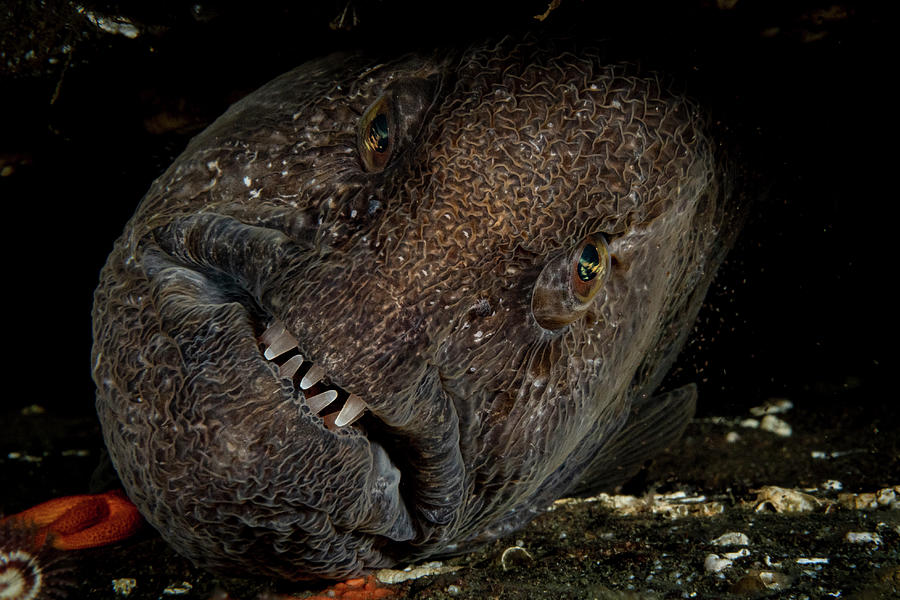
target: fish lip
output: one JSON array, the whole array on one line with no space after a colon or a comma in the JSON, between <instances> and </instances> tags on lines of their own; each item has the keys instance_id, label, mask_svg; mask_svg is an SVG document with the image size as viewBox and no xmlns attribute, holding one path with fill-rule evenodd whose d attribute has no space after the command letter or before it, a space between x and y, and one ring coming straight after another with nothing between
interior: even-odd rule
<instances>
[{"instance_id":1,"label":"fish lip","mask_svg":"<svg viewBox=\"0 0 900 600\"><path fill-rule=\"evenodd\" d=\"M341 428L333 428L322 419L318 419L321 433L335 436L349 435L363 437L373 447L373 455L384 454L401 475L401 498L416 534L405 539L388 536L395 541L408 542L425 556L431 553L422 549L445 545L446 540L456 535L456 518L462 507L462 485L465 479L458 428L456 424L456 408L460 403L443 384L443 378L439 367L432 365L425 376L436 382L442 403L453 413L450 418L432 420L449 422L453 427L448 452L434 457L431 452L414 449L418 426L415 422L405 426L391 425L379 409L379 401L371 402L369 397L363 397L368 409L358 422ZM421 497L434 497L434 486L442 489L442 485L433 486L420 476L422 472L442 471L441 465L452 464L450 472L460 471L455 484L438 496L450 500L445 504L420 503ZM296 324L289 332L298 340L297 348L304 357L319 358L315 353L308 353L309 348L300 341ZM328 372L323 379L329 379L329 385L345 387L339 375ZM395 523L390 531L403 530L402 518ZM295 389L293 399L303 402L296 394L300 391ZM278 371L272 368L273 376L279 377ZM406 401L416 402L414 394ZM273 365L272 361L267 361L261 352L261 359ZM345 388L346 393L356 393Z\"/></svg>"},{"instance_id":2,"label":"fish lip","mask_svg":"<svg viewBox=\"0 0 900 600\"><path fill-rule=\"evenodd\" d=\"M343 426L335 426L333 419L334 412L324 415L319 413L327 410L327 406L318 412L313 411L308 404L305 391L295 382L298 378L296 373L290 380L293 388L291 398L298 404L304 407L318 425L320 434L334 436L355 436L364 438L369 445L373 462L373 470L383 482L384 487L397 486L397 499L402 506L397 507L395 519L359 528L361 532L379 535L398 543L414 541L421 529L415 522L413 516L415 512L408 499L400 490L398 481L411 479L398 466L398 462L389 450L394 444L383 436L389 435L382 428L370 426L376 421L380 421L378 416L367 403L366 412L353 422ZM333 381L330 374L326 373L320 380L311 386L309 390L340 388L343 394L334 400L328 406L338 403L343 404L351 394ZM283 381L287 381L276 367L275 359L270 360L264 355L265 348L260 341L260 359L270 366L273 377ZM298 342L297 349L304 358L313 356ZM285 331L297 340L297 335L285 327ZM318 364L314 361L310 361L314 367ZM283 324L276 316L272 318ZM307 374L312 366L304 370ZM256 335L258 342L261 335Z\"/></svg>"},{"instance_id":3,"label":"fish lip","mask_svg":"<svg viewBox=\"0 0 900 600\"><path fill-rule=\"evenodd\" d=\"M382 397L362 396L368 407L365 414L359 421L360 427L343 427L350 432L332 431L324 424L320 427L332 435L358 435L382 449L401 475L400 496L416 530L415 537L407 541L415 548L403 550L404 556L416 551L426 556L456 537L458 532L458 518L465 506L466 469L463 458L457 408L461 404L446 387L439 366L425 361L421 376L409 385L410 391L401 397ZM392 411L396 404L416 405L417 411L414 419L398 419L396 412ZM327 377L337 386L346 386L341 373L328 372ZM293 335L301 329L296 322L290 329ZM308 351L309 346L300 341L297 347ZM349 393L359 393L351 388L344 388ZM317 360L322 356L313 354Z\"/></svg>"},{"instance_id":4,"label":"fish lip","mask_svg":"<svg viewBox=\"0 0 900 600\"><path fill-rule=\"evenodd\" d=\"M304 334L304 309L296 307L297 290L289 283L307 275L312 261L320 259L327 250L299 243L279 225L286 220L279 218L265 223L246 214L241 216L205 211L176 217L149 230L148 243L166 256L165 265L176 265L200 274L215 275L206 279L218 288L215 299L239 304L250 322L242 335L260 336L270 318L282 320L297 339L300 347L329 370L328 353L312 345L322 343L327 337L315 331ZM360 394L369 406L371 428L363 435L360 431L331 432L320 423L316 427L310 413L298 415L308 429L333 440L349 440L354 436L380 444L402 475L398 490L404 513L408 513L416 535L409 542L416 550L443 544L455 538L459 528L458 517L465 509L466 466L463 461L456 405L441 384L438 369L432 366L417 370L417 380L404 381L408 401L403 407L386 395L375 399ZM359 391L348 388L343 373L329 372L330 379L348 392ZM269 364L253 338L255 361ZM279 373L273 364L263 367L277 382ZM246 348L252 341L244 338L241 344ZM353 381L360 381L360 373L354 373ZM282 391L287 396L288 388L282 384ZM409 555L407 548L397 554ZM365 498L360 506L370 504Z\"/></svg>"}]
</instances>

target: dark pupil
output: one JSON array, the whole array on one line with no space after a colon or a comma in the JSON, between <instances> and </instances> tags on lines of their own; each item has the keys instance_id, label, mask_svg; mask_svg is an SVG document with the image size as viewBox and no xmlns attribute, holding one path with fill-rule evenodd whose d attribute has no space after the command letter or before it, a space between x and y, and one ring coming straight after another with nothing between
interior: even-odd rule
<instances>
[{"instance_id":1,"label":"dark pupil","mask_svg":"<svg viewBox=\"0 0 900 600\"><path fill-rule=\"evenodd\" d=\"M373 119L370 126L368 140L368 144L371 149L381 154L386 151L389 143L388 122L385 114L378 114Z\"/></svg>"},{"instance_id":2,"label":"dark pupil","mask_svg":"<svg viewBox=\"0 0 900 600\"><path fill-rule=\"evenodd\" d=\"M592 244L587 244L584 248L579 259L578 266L578 275L581 280L586 282L592 280L597 274L601 268L599 256L596 247Z\"/></svg>"}]
</instances>

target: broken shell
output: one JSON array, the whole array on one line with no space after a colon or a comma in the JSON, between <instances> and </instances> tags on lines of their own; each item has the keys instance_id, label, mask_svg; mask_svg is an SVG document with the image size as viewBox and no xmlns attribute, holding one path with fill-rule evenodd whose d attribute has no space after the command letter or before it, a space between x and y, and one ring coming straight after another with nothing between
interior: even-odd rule
<instances>
[{"instance_id":1,"label":"broken shell","mask_svg":"<svg viewBox=\"0 0 900 600\"><path fill-rule=\"evenodd\" d=\"M513 546L506 549L501 556L501 564L504 571L527 564L534 560L532 555L524 548L520 546Z\"/></svg>"}]
</instances>

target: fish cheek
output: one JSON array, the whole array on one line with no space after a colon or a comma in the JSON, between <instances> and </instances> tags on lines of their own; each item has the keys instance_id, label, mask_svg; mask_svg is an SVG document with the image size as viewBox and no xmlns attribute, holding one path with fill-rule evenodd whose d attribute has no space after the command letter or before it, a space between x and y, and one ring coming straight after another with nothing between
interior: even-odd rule
<instances>
[{"instance_id":1,"label":"fish cheek","mask_svg":"<svg viewBox=\"0 0 900 600\"><path fill-rule=\"evenodd\" d=\"M542 271L536 280L532 296L532 313L539 325L545 329L556 330L565 326L577 318L580 314L573 302L570 290L568 268L568 256L562 255L550 261Z\"/></svg>"}]
</instances>

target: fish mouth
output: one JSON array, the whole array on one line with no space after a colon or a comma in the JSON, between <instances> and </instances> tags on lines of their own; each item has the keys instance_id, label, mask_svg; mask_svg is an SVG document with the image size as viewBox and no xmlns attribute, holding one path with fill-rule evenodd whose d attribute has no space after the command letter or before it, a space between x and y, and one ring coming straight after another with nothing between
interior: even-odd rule
<instances>
[{"instance_id":1,"label":"fish mouth","mask_svg":"<svg viewBox=\"0 0 900 600\"><path fill-rule=\"evenodd\" d=\"M331 505L335 490L325 488L311 495L314 505L305 500L299 510L322 511L347 532L381 539L374 545L383 555L427 555L456 537L465 496L466 470L462 456L456 401L444 387L439 367L413 354L398 355L414 345L385 336L368 339L363 349L337 346L339 338L353 333L338 330L350 316L308 317L311 307L297 300L316 296L304 293L323 251L309 245L308 238L279 219L253 220L209 212L178 217L153 229L143 253L145 272L158 288L156 305L165 312L163 320L178 328L177 337L194 347L210 328L204 325L198 337L184 326L182 318L199 322L197 311L219 312L211 346L192 352L190 365L236 400L233 404L208 406L207 413L233 407L235 413L228 423L243 436L283 440L286 449L275 448L260 458L266 465L247 464L251 471L264 471L326 487L341 483L343 509L337 515ZM260 431L259 418L279 435ZM226 486L232 473L224 469L218 475ZM243 364L240 374L223 365ZM371 377L392 373L374 385ZM366 561L365 569L386 565ZM363 366L359 361L361 356L375 361ZM362 336L366 328L355 327Z\"/></svg>"},{"instance_id":2,"label":"fish mouth","mask_svg":"<svg viewBox=\"0 0 900 600\"><path fill-rule=\"evenodd\" d=\"M455 535L457 514L461 504L462 466L455 414L447 419L452 433L436 445L431 441L422 443L420 438L429 439L430 428L417 425L412 428L397 427L389 424L390 416L377 414L361 396L339 385L312 357L282 321L273 316L258 321L258 328L263 328L256 338L260 354L278 378L292 390L292 398L296 404L306 407L322 429L322 435L361 437L366 440L372 456L372 469L381 482L380 503L393 506L382 525L368 525L363 531L381 536L388 544L381 549L387 554L398 552L407 555L430 555ZM438 402L449 399L449 393L441 387ZM406 400L413 404L418 399L413 395Z\"/></svg>"},{"instance_id":3,"label":"fish mouth","mask_svg":"<svg viewBox=\"0 0 900 600\"><path fill-rule=\"evenodd\" d=\"M441 442L434 443L434 431L430 426L417 423L409 427L392 425L390 415L381 415L378 409L383 406L384 398L374 398L379 403L373 408L359 395L343 387L303 349L303 345L281 320L270 316L257 322L261 332L256 337L260 355L272 369L275 376L290 387L294 402L307 408L321 428L323 435L361 437L366 440L373 456L373 470L393 474L381 478L389 481L384 487L393 488L391 502L401 514L392 523L381 527L377 533L393 542L410 544L402 551L408 555L418 551L427 556L454 535L456 515L461 503L462 467L455 408L449 392L443 389L440 374L436 375L439 398L428 397L434 404L450 407L450 414L446 418L422 419L428 422L446 422L449 427L449 435L437 436ZM414 394L404 400L414 404L421 399ZM422 404L423 414L427 414L429 404Z\"/></svg>"},{"instance_id":4,"label":"fish mouth","mask_svg":"<svg viewBox=\"0 0 900 600\"><path fill-rule=\"evenodd\" d=\"M368 406L360 396L350 393L331 381L322 367L305 357L301 351L296 337L288 331L282 321L273 318L269 323L264 332L257 338L263 357L277 367L278 377L291 382L298 401L302 400L312 413L321 417L324 425L329 431L337 431L344 427L353 426L365 436L366 430L358 422L368 411Z\"/></svg>"}]
</instances>

